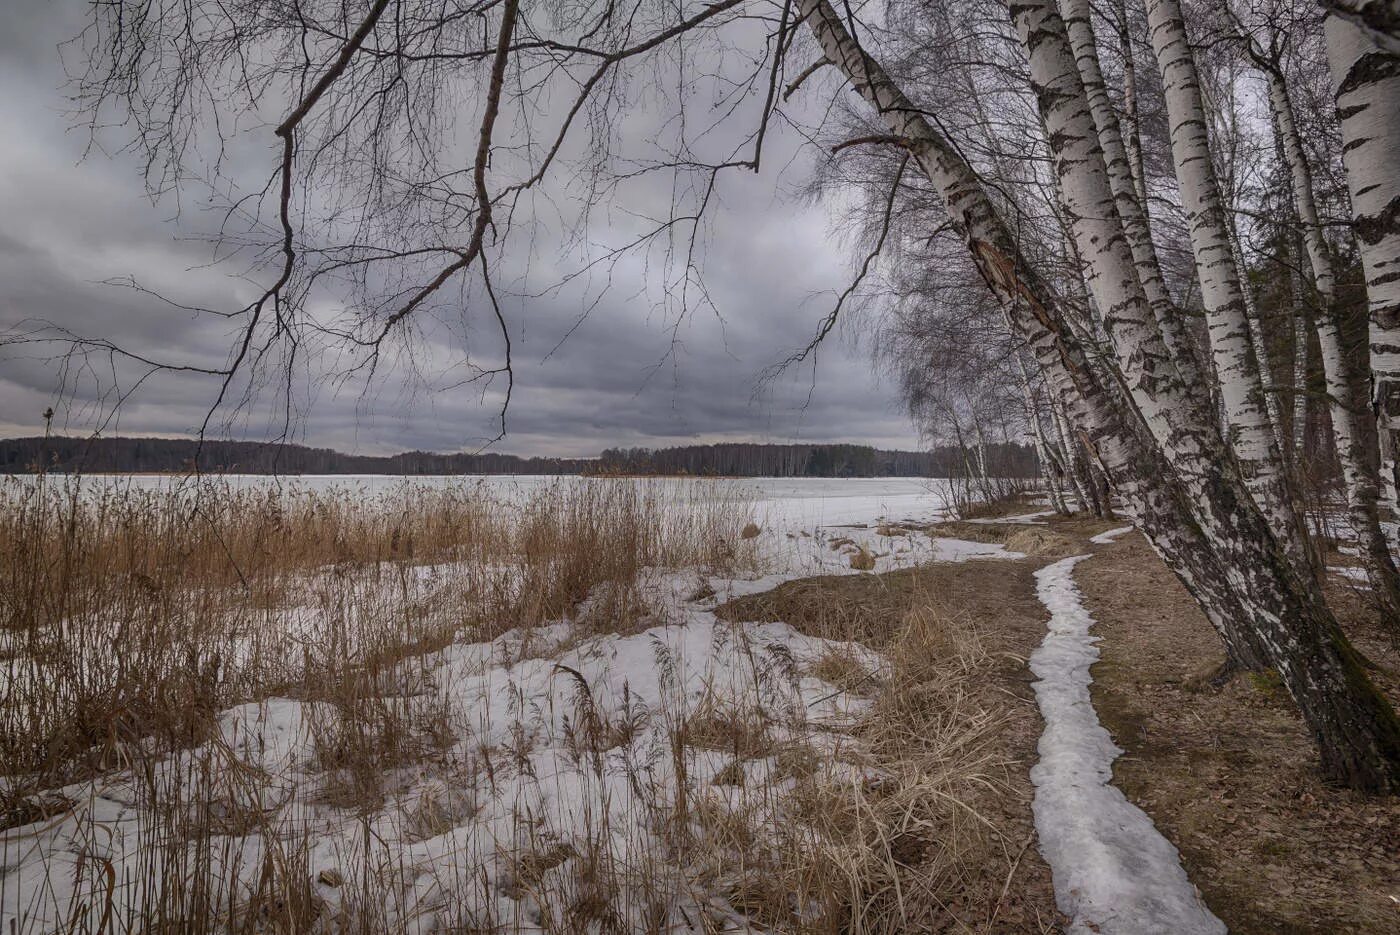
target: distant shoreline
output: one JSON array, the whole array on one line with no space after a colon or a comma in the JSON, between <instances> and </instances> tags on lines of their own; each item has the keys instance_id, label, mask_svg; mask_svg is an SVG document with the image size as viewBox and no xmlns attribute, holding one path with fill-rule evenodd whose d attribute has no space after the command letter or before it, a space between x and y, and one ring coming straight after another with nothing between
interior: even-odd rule
<instances>
[{"instance_id":1,"label":"distant shoreline","mask_svg":"<svg viewBox=\"0 0 1400 935\"><path fill-rule=\"evenodd\" d=\"M502 453L450 454L416 451L380 456L347 454L333 449L262 442L124 437L96 438L55 436L0 439L0 474L24 475L45 474L200 476L205 475L355 475L392 477L523 475L637 477L800 478L963 477L967 459L962 449L942 445L927 451L886 450L850 443L808 444L722 443L661 448L611 448L592 458L528 457ZM992 475L1031 478L1039 475L1032 447L1012 442L986 445L987 472Z\"/></svg>"}]
</instances>

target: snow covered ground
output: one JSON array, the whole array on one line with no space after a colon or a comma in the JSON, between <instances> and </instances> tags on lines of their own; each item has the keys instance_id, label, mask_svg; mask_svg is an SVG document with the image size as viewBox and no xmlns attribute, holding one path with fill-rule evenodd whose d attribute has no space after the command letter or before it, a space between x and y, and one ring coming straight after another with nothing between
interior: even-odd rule
<instances>
[{"instance_id":1,"label":"snow covered ground","mask_svg":"<svg viewBox=\"0 0 1400 935\"><path fill-rule=\"evenodd\" d=\"M1090 667L1098 660L1097 637L1090 635L1093 619L1084 608L1072 577L1075 564L1090 556L1082 555L1061 560L1036 571L1038 596L1050 613L1045 640L1031 656L1030 667L1039 680L1033 686L1046 725L1039 743L1040 760L1030 771L1036 789L1033 807L1040 848L1052 870L1057 905L1072 921L1070 932L1106 935L1218 935L1227 929L1202 903L1182 867L1177 849L1156 830L1150 818L1112 785L1112 762L1122 753L1098 719L1090 698ZM1094 537L1095 544L1106 544L1131 526Z\"/></svg>"},{"instance_id":2,"label":"snow covered ground","mask_svg":"<svg viewBox=\"0 0 1400 935\"><path fill-rule=\"evenodd\" d=\"M342 803L332 789L356 764L327 765L338 741L339 710L322 700L288 697L259 699L224 711L209 743L51 792L64 806L41 820L0 832L0 930L54 931L72 920L131 919L152 905L189 906L192 895L171 889L190 879L210 881L214 891L197 897L222 912L290 912L261 902L270 874L302 881L319 931L332 932L352 919L378 930L549 932L606 877L609 904L628 928L682 932L742 927L720 880L706 879L694 856L674 852L676 821L693 833L710 811L748 818L783 805L794 751L814 758L831 782L859 781L865 768L849 728L868 702L814 675L818 662L834 655L873 673L886 661L863 646L808 637L781 623L737 624L717 619L713 607L730 596L759 592L796 577L887 570L927 562L1015 556L999 545L929 537L898 524L940 518L944 499L926 480L765 480L648 480L680 507L697 498L737 498L752 509L761 572L742 579L702 577L693 569L652 569L645 585L657 609L655 624L638 632L600 635L566 619L480 643L460 644L405 662L396 695L372 701L451 727L451 740L437 756L385 766L382 801ZM557 478L415 479L406 483L481 483L506 500ZM294 478L283 483L375 489L397 478ZM134 478L108 482L166 485L168 478Z\"/></svg>"}]
</instances>

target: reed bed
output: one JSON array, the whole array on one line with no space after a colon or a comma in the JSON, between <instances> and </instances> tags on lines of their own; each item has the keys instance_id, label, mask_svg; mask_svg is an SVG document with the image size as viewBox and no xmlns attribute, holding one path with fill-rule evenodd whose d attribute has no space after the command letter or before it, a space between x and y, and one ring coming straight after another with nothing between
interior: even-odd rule
<instances>
[{"instance_id":1,"label":"reed bed","mask_svg":"<svg viewBox=\"0 0 1400 935\"><path fill-rule=\"evenodd\" d=\"M276 693L320 694L348 680L373 683L375 671L451 642L489 639L504 631L567 616L593 594L589 618L597 627L627 628L650 612L637 584L651 567L737 568L742 504L720 501L681 507L630 481L552 484L511 503L477 488L409 486L369 497L346 487L320 491L294 487L241 489L218 481L146 490L79 478L8 479L0 488L0 673L6 692L0 715L0 759L11 773L47 783L113 764L121 747L138 741L184 746L201 738L214 713L235 703Z\"/></svg>"},{"instance_id":2,"label":"reed bed","mask_svg":"<svg viewBox=\"0 0 1400 935\"><path fill-rule=\"evenodd\" d=\"M8 482L0 493L0 852L0 915L19 933L717 932L741 926L808 935L904 932L935 915L990 840L973 802L996 765L987 745L989 715L965 699L981 658L977 642L943 620L914 614L875 634L834 606L803 635L719 620L666 628L691 580L759 571L749 505L720 497L682 502L660 487L620 479L560 483L508 501L474 488L406 487L371 497L352 490L245 489L219 484L144 492L60 478Z\"/></svg>"}]
</instances>

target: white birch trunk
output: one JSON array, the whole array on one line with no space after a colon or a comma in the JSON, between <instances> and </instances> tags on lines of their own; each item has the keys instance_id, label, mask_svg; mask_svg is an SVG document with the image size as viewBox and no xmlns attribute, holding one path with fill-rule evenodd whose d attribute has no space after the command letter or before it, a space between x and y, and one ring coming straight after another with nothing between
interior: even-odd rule
<instances>
[{"instance_id":1,"label":"white birch trunk","mask_svg":"<svg viewBox=\"0 0 1400 935\"><path fill-rule=\"evenodd\" d=\"M1400 55L1400 0L1323 0L1323 6L1337 16L1348 20L1381 49L1395 55Z\"/></svg>"},{"instance_id":2,"label":"white birch trunk","mask_svg":"<svg viewBox=\"0 0 1400 935\"><path fill-rule=\"evenodd\" d=\"M1272 372L1259 311L1248 281L1242 280L1241 286L1254 354L1257 362L1271 431L1282 462L1284 445L1284 424L1278 395L1273 386ZM1245 269L1243 250L1238 235L1237 225L1230 218L1229 225L1231 253L1237 268L1242 274Z\"/></svg>"},{"instance_id":3,"label":"white birch trunk","mask_svg":"<svg viewBox=\"0 0 1400 935\"><path fill-rule=\"evenodd\" d=\"M1146 206L1145 185L1133 170L1133 164L1127 153L1119 121L1103 79L1091 17L1091 0L1061 0L1064 23L1102 152L1112 194L1143 292L1157 321L1164 342L1188 391L1205 394L1205 387L1195 353L1179 312L1169 294L1151 235Z\"/></svg>"},{"instance_id":4,"label":"white birch trunk","mask_svg":"<svg viewBox=\"0 0 1400 935\"><path fill-rule=\"evenodd\" d=\"M1325 770L1356 787L1383 790L1400 788L1400 725L1385 700L1370 683L1315 588L1298 575L1278 546L1259 510L1250 508L1246 490L1219 442L1201 441L1216 458L1211 473L1178 471L1136 414L1114 409L1067 326L1056 301L1024 256L971 167L870 56L857 44L827 0L799 0L799 11L825 53L894 135L900 137L942 198L951 223L966 239L975 263L1060 397L1074 406L1073 419L1101 466L1136 513L1151 542L1200 603L1236 659L1275 666L1317 737ZM1154 386L1154 377L1137 373L1130 382ZM1053 25L1063 42L1063 26L1052 7ZM1182 432L1195 440L1200 432L1188 424Z\"/></svg>"},{"instance_id":5,"label":"white birch trunk","mask_svg":"<svg viewBox=\"0 0 1400 935\"><path fill-rule=\"evenodd\" d=\"M1178 0L1146 0L1150 37L1159 66L1170 124L1172 153L1188 223L1199 284L1206 313L1212 355L1229 424L1230 443L1256 501L1296 561L1307 563L1301 529L1294 515L1277 444L1271 428L1257 361L1253 348L1241 280L1234 260L1223 203L1211 155L1200 82Z\"/></svg>"},{"instance_id":6,"label":"white birch trunk","mask_svg":"<svg viewBox=\"0 0 1400 935\"><path fill-rule=\"evenodd\" d=\"M1077 459L1074 439L1070 435L1062 408L1051 399L1051 416L1064 456L1064 467L1073 487L1073 492L1083 511L1088 512L1092 511L1088 485L1092 481L1081 473L1079 465L1081 459Z\"/></svg>"},{"instance_id":7,"label":"white birch trunk","mask_svg":"<svg viewBox=\"0 0 1400 935\"><path fill-rule=\"evenodd\" d=\"M1290 280L1290 298L1293 311L1292 330L1293 347L1292 376L1294 395L1291 402L1291 438L1292 456L1296 464L1302 465L1305 456L1306 446L1309 395L1308 367L1310 352L1310 337L1314 329L1312 316L1304 298L1304 291L1295 275ZM1291 246L1290 257L1296 258L1298 250Z\"/></svg>"},{"instance_id":8,"label":"white birch trunk","mask_svg":"<svg viewBox=\"0 0 1400 935\"><path fill-rule=\"evenodd\" d=\"M1098 69L1092 34L1083 15L1073 29L1081 38L1075 44L1051 0L1026 0L1012 8L1013 17L1029 57L1032 83L1052 145L1060 193L1078 251L1087 266L1086 281L1101 312L1132 396L1154 435L1164 444L1179 471L1206 478L1218 470L1209 404L1188 359L1171 353L1138 273L1143 269L1130 247L1122 211L1132 216L1135 204L1118 133ZM1292 560L1307 568L1307 555L1284 480L1278 450L1265 412L1237 278L1233 282L1241 348L1228 357L1238 380L1253 376L1252 427L1258 435L1246 433L1236 450L1252 493ZM1216 205L1225 260L1233 274L1234 266L1217 193ZM1101 113L1113 149L1104 152L1095 113ZM1097 85L1098 109L1080 75L1086 70ZM1119 185L1114 186L1109 161L1119 166ZM1221 395L1243 407L1243 393ZM1239 455L1242 451L1256 453L1254 462ZM1083 14L1073 0L1065 3Z\"/></svg>"},{"instance_id":9,"label":"white birch trunk","mask_svg":"<svg viewBox=\"0 0 1400 935\"><path fill-rule=\"evenodd\" d=\"M1125 0L1113 0L1112 6L1117 27L1119 49L1123 64L1124 81L1123 98L1124 121L1127 130L1122 134L1126 154L1136 194L1147 218L1151 218L1148 201L1141 138L1141 127L1138 105L1137 76L1135 55Z\"/></svg>"},{"instance_id":10,"label":"white birch trunk","mask_svg":"<svg viewBox=\"0 0 1400 935\"><path fill-rule=\"evenodd\" d=\"M1379 523L1379 475L1373 459L1375 427L1346 359L1336 309L1336 276L1333 257L1326 242L1316 204L1310 167L1300 138L1286 81L1277 68L1266 67L1271 107L1289 177L1293 199L1321 308L1317 323L1323 368L1329 395L1329 409L1341 465L1350 521L1358 536L1359 551L1378 604L1389 617L1400 621L1400 578ZM1301 370L1306 361L1306 331L1301 332L1295 367Z\"/></svg>"},{"instance_id":11,"label":"white birch trunk","mask_svg":"<svg viewBox=\"0 0 1400 935\"><path fill-rule=\"evenodd\" d=\"M1328 16L1325 28L1329 63L1332 74L1343 141L1343 157L1352 205L1352 214L1365 278L1370 319L1369 338L1374 389L1373 405L1378 419L1383 484L1392 509L1395 505L1396 466L1400 461L1400 57L1383 52L1369 35L1345 18Z\"/></svg>"},{"instance_id":12,"label":"white birch trunk","mask_svg":"<svg viewBox=\"0 0 1400 935\"><path fill-rule=\"evenodd\" d=\"M988 475L986 455L986 441L981 421L971 403L969 399L968 401L976 437L975 456L979 483L987 503L993 502L996 498Z\"/></svg>"}]
</instances>

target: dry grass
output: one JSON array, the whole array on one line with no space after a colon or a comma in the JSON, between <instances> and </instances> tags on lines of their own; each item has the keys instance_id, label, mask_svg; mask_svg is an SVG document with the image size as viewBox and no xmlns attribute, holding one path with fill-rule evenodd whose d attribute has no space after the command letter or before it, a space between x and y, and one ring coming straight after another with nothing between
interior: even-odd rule
<instances>
[{"instance_id":1,"label":"dry grass","mask_svg":"<svg viewBox=\"0 0 1400 935\"><path fill-rule=\"evenodd\" d=\"M1030 646L1040 630L1032 606L1025 615L1007 596L1029 586L1029 563L998 560L865 577L804 580L721 607L720 614L735 619L781 619L814 635L833 640L855 640L881 651L889 665L874 667L863 653L832 648L813 663L812 674L872 702L835 759L848 765L845 771L827 769L830 751L815 756L822 769L793 769L791 798L746 816L725 815L734 848L746 847L743 865L724 867L739 902L776 931L835 935L841 933L1052 931L1057 921L1047 871L1029 845L1029 793L1020 756L1032 757L1038 721L1006 686L1022 669L1024 660L1006 653L1006 637L1019 633ZM1000 625L1014 619L1025 628L998 627L992 640L979 622L981 609L971 594L987 595L990 577L1001 578L1001 600L992 600Z\"/></svg>"},{"instance_id":2,"label":"dry grass","mask_svg":"<svg viewBox=\"0 0 1400 935\"><path fill-rule=\"evenodd\" d=\"M953 494L949 504L950 512L955 519L962 520L998 517L1033 511L1036 497L1025 480L1006 478L994 478L990 497L970 485L953 483L950 488Z\"/></svg>"},{"instance_id":3,"label":"dry grass","mask_svg":"<svg viewBox=\"0 0 1400 935\"><path fill-rule=\"evenodd\" d=\"M409 891L420 874L397 841L428 841L471 823L483 798L526 780L531 739L523 729L512 746L461 756L465 726L425 661L438 649L519 631L522 657L538 624L569 617L574 637L633 632L657 620L646 586L653 569L678 568L729 574L750 568L755 551L739 535L748 511L740 502L669 503L643 484L608 480L549 485L516 502L501 502L478 490L414 486L373 497L292 489L243 490L223 485L156 491L121 489L71 479L9 480L0 492L0 764L0 841L6 861L35 847L59 821L72 844L44 856L46 881L19 905L13 877L0 872L0 910L17 933L36 931L39 905L57 906L66 932L384 932L403 916L389 895ZM606 820L556 865L521 860L518 884L542 913L546 931L616 930L622 916L637 918L637 902L665 906L683 888L674 848L617 865ZM302 712L306 762L264 764L262 743L239 746L215 726L220 711L278 694ZM490 911L499 891L480 892L475 845L451 851L431 867L448 931L503 931L519 925ZM637 735L636 712L602 712L575 731L574 758L598 765ZM639 798L637 827L666 826L689 794L663 782ZM360 842L335 868L312 872L314 849L346 821L362 823ZM123 852L110 848L110 802L127 802ZM522 812L512 820L517 837L541 834L537 817Z\"/></svg>"},{"instance_id":4,"label":"dry grass","mask_svg":"<svg viewBox=\"0 0 1400 935\"><path fill-rule=\"evenodd\" d=\"M380 704L404 660L455 641L488 639L513 627L528 627L578 612L597 631L632 629L652 614L637 586L651 566L734 567L744 553L735 535L741 511L725 507L675 510L628 481L547 486L520 504L501 503L472 488L407 488L368 499L352 493L210 485L172 492L129 489L43 477L37 481L10 479L0 491L0 665L7 692L0 713L0 761L31 790L116 765L132 745L181 748L204 739L215 712L240 701L280 693L330 701L343 715L323 733L353 761L374 750L399 758L421 742L391 735L407 715Z\"/></svg>"}]
</instances>

